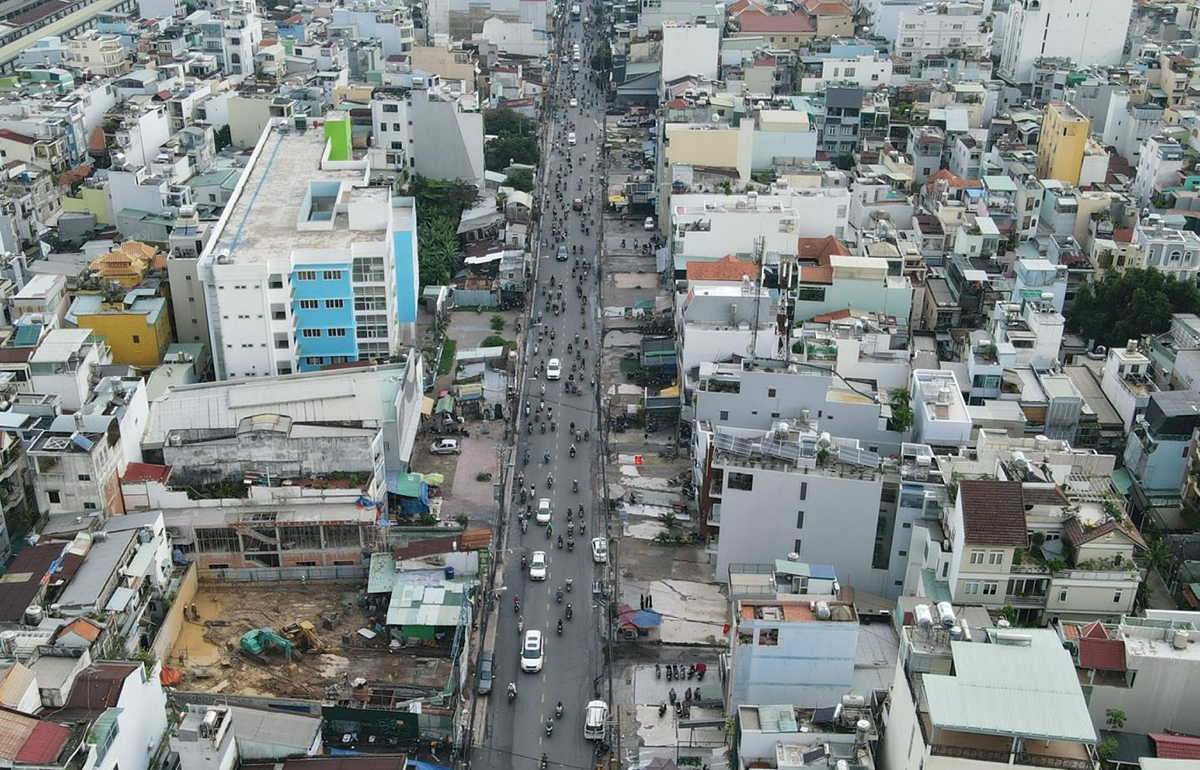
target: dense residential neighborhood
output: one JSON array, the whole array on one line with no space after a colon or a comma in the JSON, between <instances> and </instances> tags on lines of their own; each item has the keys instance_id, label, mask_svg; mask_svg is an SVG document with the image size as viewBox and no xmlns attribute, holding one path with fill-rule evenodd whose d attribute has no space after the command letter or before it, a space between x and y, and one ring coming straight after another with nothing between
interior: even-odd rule
<instances>
[{"instance_id":1,"label":"dense residential neighborhood","mask_svg":"<svg viewBox=\"0 0 1200 770\"><path fill-rule=\"evenodd\" d=\"M755 770L984 770L1012 766L1081 770L1200 770L1200 2L1151 0L296 0L0 0L0 746L0 766L14 770Z\"/></svg>"}]
</instances>

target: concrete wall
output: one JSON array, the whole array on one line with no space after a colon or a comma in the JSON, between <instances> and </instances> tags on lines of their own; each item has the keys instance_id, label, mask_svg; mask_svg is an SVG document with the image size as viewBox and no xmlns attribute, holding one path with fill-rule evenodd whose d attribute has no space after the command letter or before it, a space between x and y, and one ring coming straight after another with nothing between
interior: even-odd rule
<instances>
[{"instance_id":1,"label":"concrete wall","mask_svg":"<svg viewBox=\"0 0 1200 770\"><path fill-rule=\"evenodd\" d=\"M887 571L872 569L875 533L879 516L882 481L877 477L842 477L820 473L787 472L732 466L724 466L725 483L721 501L721 525L715 575L718 580L725 581L730 563L765 563L785 558L796 549L794 541L801 540L800 559L832 564L842 584L886 596L899 594L887 586ZM732 473L753 473L752 491L733 490L729 481ZM805 512L803 527L797 528L799 511Z\"/></svg>"},{"instance_id":2,"label":"concrete wall","mask_svg":"<svg viewBox=\"0 0 1200 770\"><path fill-rule=\"evenodd\" d=\"M1123 730L1134 733L1143 733L1169 730L1190 734L1200 733L1200 670L1200 661L1189 653L1178 654L1171 651L1169 643L1159 641L1153 646L1163 654L1154 656L1127 656L1127 663L1131 671L1137 671L1132 687L1116 687L1096 684L1091 686L1088 708L1094 724L1101 727L1106 726L1106 710L1117 709L1127 714Z\"/></svg>"},{"instance_id":3,"label":"concrete wall","mask_svg":"<svg viewBox=\"0 0 1200 770\"><path fill-rule=\"evenodd\" d=\"M251 431L228 439L163 447L164 463L175 467L172 482L182 485L238 478L251 471L286 477L321 475L342 471L375 473L374 449L377 433L363 428L362 435L322 436L291 438L281 433L262 431Z\"/></svg>"},{"instance_id":4,"label":"concrete wall","mask_svg":"<svg viewBox=\"0 0 1200 770\"><path fill-rule=\"evenodd\" d=\"M423 94L418 93L414 95L410 116L413 120L412 133L412 151L415 161L414 172L433 178L457 179L482 185L484 179L483 116L478 112L460 112L456 103L425 99Z\"/></svg>"},{"instance_id":5,"label":"concrete wall","mask_svg":"<svg viewBox=\"0 0 1200 770\"><path fill-rule=\"evenodd\" d=\"M163 621L156 636L151 645L150 650L158 660L165 660L173 647L185 621L184 616L184 610L193 600L196 594L198 586L198 572L195 565L191 564L187 568L180 583L179 588L171 607Z\"/></svg>"}]
</instances>

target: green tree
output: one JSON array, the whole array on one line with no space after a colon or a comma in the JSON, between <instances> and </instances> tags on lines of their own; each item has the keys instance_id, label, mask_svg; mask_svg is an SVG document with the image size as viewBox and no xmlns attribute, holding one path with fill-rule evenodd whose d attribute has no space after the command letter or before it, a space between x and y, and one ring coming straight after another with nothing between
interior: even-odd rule
<instances>
[{"instance_id":1,"label":"green tree","mask_svg":"<svg viewBox=\"0 0 1200 770\"><path fill-rule=\"evenodd\" d=\"M1110 273L1098 282L1084 284L1076 295L1075 302L1067 311L1066 317L1069 327L1083 337L1109 346L1125 344L1127 340L1139 338L1143 335L1160 333L1168 329L1172 313L1200 313L1200 290L1191 282L1180 281L1156 270L1133 269L1121 274Z\"/></svg>"},{"instance_id":2,"label":"green tree","mask_svg":"<svg viewBox=\"0 0 1200 770\"><path fill-rule=\"evenodd\" d=\"M1174 562L1174 555L1166 542L1159 538L1149 540L1145 554L1146 565L1152 570L1158 572L1162 577L1169 574Z\"/></svg>"},{"instance_id":3,"label":"green tree","mask_svg":"<svg viewBox=\"0 0 1200 770\"><path fill-rule=\"evenodd\" d=\"M590 65L593 70L599 72L606 72L612 69L612 59L610 47L608 41L602 41L597 47L590 60Z\"/></svg>"},{"instance_id":4,"label":"green tree","mask_svg":"<svg viewBox=\"0 0 1200 770\"><path fill-rule=\"evenodd\" d=\"M888 393L891 405L892 415L888 428L896 432L905 432L912 426L914 419L914 413L910 405L911 395L907 388L899 387L893 389Z\"/></svg>"},{"instance_id":5,"label":"green tree","mask_svg":"<svg viewBox=\"0 0 1200 770\"><path fill-rule=\"evenodd\" d=\"M521 169L507 175L507 183L515 189L524 192L531 192L534 188L534 177L532 169Z\"/></svg>"},{"instance_id":6,"label":"green tree","mask_svg":"<svg viewBox=\"0 0 1200 770\"><path fill-rule=\"evenodd\" d=\"M1097 744L1096 750L1101 759L1108 760L1112 758L1119 749L1119 742L1114 738L1110 736L1105 738Z\"/></svg>"},{"instance_id":7,"label":"green tree","mask_svg":"<svg viewBox=\"0 0 1200 770\"><path fill-rule=\"evenodd\" d=\"M486 134L503 137L508 136L523 136L536 137L537 131L537 121L521 113L510 109L497 109L484 112L484 130Z\"/></svg>"},{"instance_id":8,"label":"green tree","mask_svg":"<svg viewBox=\"0 0 1200 770\"><path fill-rule=\"evenodd\" d=\"M1126 722L1126 715L1124 711L1117 709L1107 709L1105 713L1107 726L1113 730L1121 730L1124 726Z\"/></svg>"},{"instance_id":9,"label":"green tree","mask_svg":"<svg viewBox=\"0 0 1200 770\"><path fill-rule=\"evenodd\" d=\"M485 150L485 165L488 170L495 171L501 171L513 163L532 166L537 166L540 157L540 153L535 136L513 135L495 137L486 143Z\"/></svg>"}]
</instances>

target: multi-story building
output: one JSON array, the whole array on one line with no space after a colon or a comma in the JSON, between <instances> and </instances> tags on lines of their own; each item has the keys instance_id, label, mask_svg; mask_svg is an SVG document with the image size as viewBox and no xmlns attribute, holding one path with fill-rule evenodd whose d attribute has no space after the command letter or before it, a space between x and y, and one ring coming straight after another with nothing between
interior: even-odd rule
<instances>
[{"instance_id":1,"label":"multi-story building","mask_svg":"<svg viewBox=\"0 0 1200 770\"><path fill-rule=\"evenodd\" d=\"M1157 134L1146 139L1138 157L1134 191L1141 206L1147 206L1163 187L1179 184L1179 172L1183 169L1184 149L1176 140Z\"/></svg>"},{"instance_id":2,"label":"multi-story building","mask_svg":"<svg viewBox=\"0 0 1200 770\"><path fill-rule=\"evenodd\" d=\"M810 596L734 600L728 672L725 690L727 712L750 704L789 703L803 708L837 703L851 690L858 636L858 617L852 603L841 601L835 596Z\"/></svg>"},{"instance_id":3,"label":"multi-story building","mask_svg":"<svg viewBox=\"0 0 1200 770\"><path fill-rule=\"evenodd\" d=\"M735 741L740 767L788 767L795 766L837 768L844 770L872 770L877 766L874 742L878 739L872 708L858 705L859 700L852 696L836 702L841 706L823 706L811 709L792 707L789 698L788 705L749 705L740 707L737 712Z\"/></svg>"},{"instance_id":4,"label":"multi-story building","mask_svg":"<svg viewBox=\"0 0 1200 770\"><path fill-rule=\"evenodd\" d=\"M943 474L964 478L949 490L954 501L940 510L940 520L924 519L914 524L906 589L920 596L948 595L956 602L978 603L993 609L1009 607L1022 619L1035 624L1060 619L1092 620L1118 617L1133 608L1141 574L1132 557L1145 546L1141 536L1120 509L1120 496L1109 480L1116 458L1073 449L1063 441L1014 439L983 430L973 456L944 456L937 460Z\"/></svg>"},{"instance_id":5,"label":"multi-story building","mask_svg":"<svg viewBox=\"0 0 1200 770\"><path fill-rule=\"evenodd\" d=\"M62 409L72 411L80 409L90 395L93 384L99 380L101 366L111 363L111 351L105 343L91 339L91 331L87 329L58 329L48 332L38 343L36 349L29 358L29 377L33 392L58 395Z\"/></svg>"},{"instance_id":6,"label":"multi-story building","mask_svg":"<svg viewBox=\"0 0 1200 770\"><path fill-rule=\"evenodd\" d=\"M835 88L828 89L825 93L825 107L820 131L819 148L833 157L848 156L859 149L864 92L861 88Z\"/></svg>"},{"instance_id":7,"label":"multi-story building","mask_svg":"<svg viewBox=\"0 0 1200 770\"><path fill-rule=\"evenodd\" d=\"M1151 214L1140 222L1135 229L1134 239L1145 267L1165 273L1186 282L1195 281L1200 274L1200 236L1190 230L1167 227L1159 215Z\"/></svg>"},{"instance_id":8,"label":"multi-story building","mask_svg":"<svg viewBox=\"0 0 1200 770\"><path fill-rule=\"evenodd\" d=\"M1018 631L1005 627L957 626L970 613L949 604L925 604L904 618L901 643L882 748L884 766L896 770L950 770L968 765L979 769L1046 765L1069 770L1094 770L1101 765L1095 752L1097 737L1072 659L1053 630L1025 629Z\"/></svg>"},{"instance_id":9,"label":"multi-story building","mask_svg":"<svg viewBox=\"0 0 1200 770\"><path fill-rule=\"evenodd\" d=\"M1132 429L1137 417L1147 408L1151 394L1158 391L1150 367L1150 359L1138 349L1137 340L1130 340L1124 348L1114 346L1108 351L1100 383L1103 393L1121 418L1125 431Z\"/></svg>"},{"instance_id":10,"label":"multi-story building","mask_svg":"<svg viewBox=\"0 0 1200 770\"><path fill-rule=\"evenodd\" d=\"M88 75L108 78L112 78L130 71L130 63L126 57L126 52L119 36L114 34L104 34L94 30L88 30L69 40L67 45L71 57L65 64Z\"/></svg>"},{"instance_id":11,"label":"multi-story building","mask_svg":"<svg viewBox=\"0 0 1200 770\"><path fill-rule=\"evenodd\" d=\"M418 174L432 178L457 179L480 185L484 180L483 115L478 109L468 107L465 99L436 84L424 84L411 88L379 87L371 95L372 143L369 153L373 169L387 169L403 175Z\"/></svg>"},{"instance_id":12,"label":"multi-story building","mask_svg":"<svg viewBox=\"0 0 1200 770\"><path fill-rule=\"evenodd\" d=\"M411 199L393 197L389 188L369 186L367 162L351 158L349 116L345 113L329 113L322 131L292 129L288 123L273 124L262 136L232 198L200 258L198 268L204 285L216 375L221 379L287 374L344 362L389 358L398 348L402 323L410 334L415 321L416 291L415 207Z\"/></svg>"},{"instance_id":13,"label":"multi-story building","mask_svg":"<svg viewBox=\"0 0 1200 770\"><path fill-rule=\"evenodd\" d=\"M172 340L170 312L167 299L156 295L156 289L132 289L119 297L107 298L100 294L79 294L75 298L66 317L68 327L87 329L109 346L114 364L127 364L147 372L158 366Z\"/></svg>"},{"instance_id":14,"label":"multi-story building","mask_svg":"<svg viewBox=\"0 0 1200 770\"><path fill-rule=\"evenodd\" d=\"M911 394L914 414L913 433L917 440L934 447L957 447L963 445L970 436L972 424L955 372L947 370L925 370L917 369L912 372Z\"/></svg>"},{"instance_id":15,"label":"multi-story building","mask_svg":"<svg viewBox=\"0 0 1200 770\"><path fill-rule=\"evenodd\" d=\"M696 425L696 450L703 471L696 484L707 537L706 552L716 555L715 575L724 580L732 563L762 563L784 558L804 559L805 554L816 554L821 561L830 564L845 584L885 596L895 596L901 589L891 581L890 567L894 545L885 534L908 530L895 524L897 481L889 477L886 483L880 455L865 449L860 441L819 434L808 426L783 423L766 432Z\"/></svg>"},{"instance_id":16,"label":"multi-story building","mask_svg":"<svg viewBox=\"0 0 1200 770\"><path fill-rule=\"evenodd\" d=\"M1194 735L1200 732L1200 712L1197 708L1197 686L1200 681L1200 647L1193 641L1199 633L1200 613L1147 609L1145 617L1125 616L1111 624L1063 622L1058 629L1063 646L1069 650L1075 662L1079 680L1088 690L1088 708L1094 725L1102 728L1107 725L1109 712L1116 709L1126 715L1122 731L1134 734L1169 732Z\"/></svg>"},{"instance_id":17,"label":"multi-story building","mask_svg":"<svg viewBox=\"0 0 1200 770\"><path fill-rule=\"evenodd\" d=\"M1017 85L1031 83L1034 62L1042 56L1062 57L1073 61L1078 69L1094 65L1112 65L1120 63L1132 10L1130 5L1119 0L1021 0L1010 5L1005 23L999 75L1004 79Z\"/></svg>"},{"instance_id":18,"label":"multi-story building","mask_svg":"<svg viewBox=\"0 0 1200 770\"><path fill-rule=\"evenodd\" d=\"M1091 120L1071 104L1064 102L1056 102L1047 105L1043 118L1038 151L1037 173L1039 177L1059 180L1074 185L1079 184L1081 170L1091 128Z\"/></svg>"},{"instance_id":19,"label":"multi-story building","mask_svg":"<svg viewBox=\"0 0 1200 770\"><path fill-rule=\"evenodd\" d=\"M115 416L77 414L45 418L48 423L30 444L27 452L31 466L35 470L34 485L39 510L45 514L69 513L111 515L123 513L124 507L120 492L120 474L127 464L122 444L124 440L137 441L137 437L122 437Z\"/></svg>"},{"instance_id":20,"label":"multi-story building","mask_svg":"<svg viewBox=\"0 0 1200 770\"><path fill-rule=\"evenodd\" d=\"M952 52L960 56L971 51L989 53L992 42L992 28L987 19L990 3L951 2L911 7L899 13L893 54L912 61L929 58L938 58Z\"/></svg>"},{"instance_id":21,"label":"multi-story building","mask_svg":"<svg viewBox=\"0 0 1200 770\"><path fill-rule=\"evenodd\" d=\"M223 72L233 75L252 75L255 70L255 56L263 37L262 21L251 4L239 1L230 4L230 8L200 24L200 31L203 50L218 59Z\"/></svg>"}]
</instances>

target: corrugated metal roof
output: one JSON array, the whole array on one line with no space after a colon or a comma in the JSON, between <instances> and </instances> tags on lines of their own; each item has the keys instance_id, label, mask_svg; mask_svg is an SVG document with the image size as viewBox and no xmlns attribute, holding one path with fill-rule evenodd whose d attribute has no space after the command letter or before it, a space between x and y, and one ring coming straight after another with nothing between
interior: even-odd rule
<instances>
[{"instance_id":1,"label":"corrugated metal roof","mask_svg":"<svg viewBox=\"0 0 1200 770\"><path fill-rule=\"evenodd\" d=\"M990 643L951 642L956 676L925 674L923 680L931 721L938 728L980 733L1058 740L1095 742L1096 736L1070 654L1062 647L1056 631L1023 628L1019 633L1031 640L1030 646Z\"/></svg>"}]
</instances>

